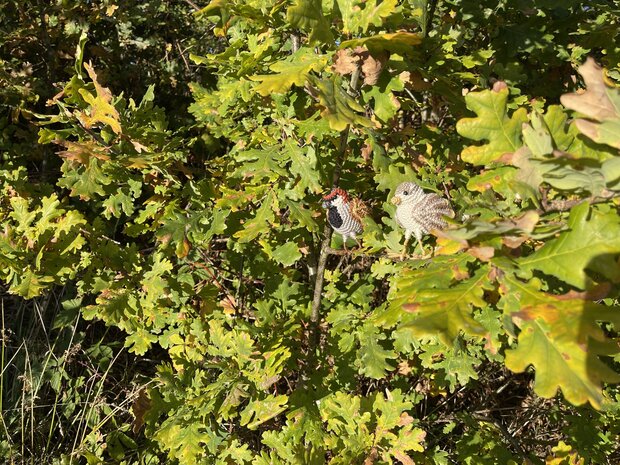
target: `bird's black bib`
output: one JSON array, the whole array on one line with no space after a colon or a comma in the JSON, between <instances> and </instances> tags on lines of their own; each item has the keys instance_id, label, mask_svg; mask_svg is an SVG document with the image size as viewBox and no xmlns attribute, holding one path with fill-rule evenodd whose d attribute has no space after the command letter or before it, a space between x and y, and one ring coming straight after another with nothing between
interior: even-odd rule
<instances>
[{"instance_id":1,"label":"bird's black bib","mask_svg":"<svg viewBox=\"0 0 620 465\"><path fill-rule=\"evenodd\" d=\"M343 219L339 213L337 207L333 206L331 206L328 210L328 215L327 215L330 225L334 228L340 228L343 224Z\"/></svg>"}]
</instances>

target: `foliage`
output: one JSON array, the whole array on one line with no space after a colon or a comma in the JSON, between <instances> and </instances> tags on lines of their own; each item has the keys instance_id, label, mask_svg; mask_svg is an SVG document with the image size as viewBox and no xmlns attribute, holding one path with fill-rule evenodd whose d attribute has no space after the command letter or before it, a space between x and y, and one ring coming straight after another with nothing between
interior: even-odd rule
<instances>
[{"instance_id":1,"label":"foliage","mask_svg":"<svg viewBox=\"0 0 620 465\"><path fill-rule=\"evenodd\" d=\"M19 448L16 416L3 423L7 434L0 453L15 458L55 456L64 463L294 464L453 463L610 463L619 456L618 361L620 255L618 120L620 49L616 45L619 11L607 2L477 2L469 1L214 1L190 14L192 2L57 2L25 12L15 1L0 2L10 32L2 32L3 120L0 216L0 277L11 294L36 301L66 288L62 304L98 328L109 327L133 356L149 365L129 378L133 421L117 411L85 419L70 449ZM448 229L425 238L435 248L432 258L414 254L401 262L402 236L390 200L397 185L406 179L449 198L457 214ZM319 197L335 183L370 204L359 249L339 255L339 238L330 239ZM40 377L70 405L80 402L85 375L69 373L49 346ZM107 371L112 344L88 340L99 367ZM54 55L45 72L26 71L43 49ZM33 166L47 157L53 159L51 173L32 183ZM74 321L67 319L52 330L61 337ZM51 70L65 82L52 92ZM34 46L20 40L34 31ZM137 375L154 376L145 387Z\"/></svg>"}]
</instances>

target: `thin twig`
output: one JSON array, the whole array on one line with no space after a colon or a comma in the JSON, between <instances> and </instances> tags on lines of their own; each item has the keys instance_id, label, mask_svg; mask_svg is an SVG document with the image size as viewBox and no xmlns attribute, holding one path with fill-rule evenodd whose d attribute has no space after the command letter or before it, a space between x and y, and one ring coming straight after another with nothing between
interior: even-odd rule
<instances>
[{"instance_id":1,"label":"thin twig","mask_svg":"<svg viewBox=\"0 0 620 465\"><path fill-rule=\"evenodd\" d=\"M179 40L175 40L175 43L183 61L188 72L191 70L188 62L184 54L184 50L181 47L178 41Z\"/></svg>"},{"instance_id":2,"label":"thin twig","mask_svg":"<svg viewBox=\"0 0 620 465\"><path fill-rule=\"evenodd\" d=\"M333 230L327 221L324 228L324 239L322 242L317 266L310 320L308 348L310 360L306 369L314 369L314 353L319 342L320 338L319 324L320 318L320 309L324 278L324 273L327 261L330 254L330 246ZM332 184L334 187L338 186L341 170L344 163L346 149L349 131L349 125L341 132L340 142L333 175L332 178Z\"/></svg>"},{"instance_id":3,"label":"thin twig","mask_svg":"<svg viewBox=\"0 0 620 465\"><path fill-rule=\"evenodd\" d=\"M200 11L201 9L197 4L190 0L184 0L185 2L186 3L196 10L196 11Z\"/></svg>"},{"instance_id":4,"label":"thin twig","mask_svg":"<svg viewBox=\"0 0 620 465\"><path fill-rule=\"evenodd\" d=\"M563 212L568 211L578 204L585 201L592 205L593 204L602 203L610 200L614 198L620 197L620 194L605 190L599 195L586 198L572 199L568 200L560 199L549 201L547 199L546 191L542 190L541 209L536 209L537 213L542 214L556 211L559 212Z\"/></svg>"},{"instance_id":5,"label":"thin twig","mask_svg":"<svg viewBox=\"0 0 620 465\"><path fill-rule=\"evenodd\" d=\"M519 443L507 429L503 424L497 420L487 416L481 415L474 413L473 418L479 421L492 424L498 428L505 438L513 447L520 456L524 458L528 456L527 452L523 449Z\"/></svg>"}]
</instances>

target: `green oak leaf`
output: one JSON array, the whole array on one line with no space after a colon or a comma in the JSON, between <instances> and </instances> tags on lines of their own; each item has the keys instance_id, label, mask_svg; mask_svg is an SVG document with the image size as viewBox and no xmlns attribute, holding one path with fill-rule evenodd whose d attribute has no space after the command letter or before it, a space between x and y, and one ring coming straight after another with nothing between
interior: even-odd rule
<instances>
[{"instance_id":1,"label":"green oak leaf","mask_svg":"<svg viewBox=\"0 0 620 465\"><path fill-rule=\"evenodd\" d=\"M371 86L369 90L364 90L363 94L366 101L374 101L373 109L377 118L383 122L386 122L393 118L401 106L399 101L393 92L401 91L405 88L402 80L397 76L391 77L387 76L379 80L378 85Z\"/></svg>"},{"instance_id":2,"label":"green oak leaf","mask_svg":"<svg viewBox=\"0 0 620 465\"><path fill-rule=\"evenodd\" d=\"M300 259L302 255L300 251L298 246L293 242L288 242L274 249L272 254L272 258L279 263L285 266L290 266Z\"/></svg>"},{"instance_id":3,"label":"green oak leaf","mask_svg":"<svg viewBox=\"0 0 620 465\"><path fill-rule=\"evenodd\" d=\"M620 175L620 157L616 157L607 160L603 163L601 169L605 178L607 185L617 191L619 187Z\"/></svg>"},{"instance_id":4,"label":"green oak leaf","mask_svg":"<svg viewBox=\"0 0 620 465\"><path fill-rule=\"evenodd\" d=\"M311 145L304 148L299 147L297 144L287 143L285 146L285 153L289 156L291 161L290 170L291 173L298 176L298 182L297 187L302 191L308 190L309 192L316 193L321 192L322 188L320 183L319 174L316 168L317 160L315 148Z\"/></svg>"},{"instance_id":5,"label":"green oak leaf","mask_svg":"<svg viewBox=\"0 0 620 465\"><path fill-rule=\"evenodd\" d=\"M516 347L507 351L505 361L507 367L516 372L523 372L530 364L536 369L535 392L542 397L552 398L559 387L569 402L579 405L589 401L594 408L600 408L604 400L601 386L606 382L620 382L620 376L599 359L599 355L609 355L618 353L618 344L607 338L598 321L608 321L620 326L620 309L593 303L588 295L572 291L563 295L553 295L542 292L540 280L535 279L525 283L508 274L501 279L500 291L503 295L502 303L504 310L521 330Z\"/></svg>"},{"instance_id":6,"label":"green oak leaf","mask_svg":"<svg viewBox=\"0 0 620 465\"><path fill-rule=\"evenodd\" d=\"M508 88L497 91L486 90L479 92L471 92L465 96L467 108L475 112L478 117L470 118L465 118L458 121L456 127L458 133L464 137L478 141L487 140L487 144L475 146L469 146L462 150L461 156L464 161L477 165L485 165L499 159L503 154L515 152L521 145L521 138L522 124L527 121L527 112L523 107L516 110L510 118L507 113Z\"/></svg>"},{"instance_id":7,"label":"green oak leaf","mask_svg":"<svg viewBox=\"0 0 620 465\"><path fill-rule=\"evenodd\" d=\"M570 154L572 158L582 158L598 160L603 160L613 155L612 150L606 151L604 146L599 146L592 144L588 138L582 135L575 124L569 124L569 118L566 110L561 105L550 105L543 116L544 122L553 140L554 146L559 150Z\"/></svg>"},{"instance_id":8,"label":"green oak leaf","mask_svg":"<svg viewBox=\"0 0 620 465\"><path fill-rule=\"evenodd\" d=\"M313 71L320 72L325 66L328 59L327 55L322 55L316 54L312 48L303 47L285 60L279 61L273 64L270 69L275 74L250 76L251 80L261 82L253 89L264 97L273 93L285 93L294 85L302 87L305 85L308 74Z\"/></svg>"},{"instance_id":9,"label":"green oak leaf","mask_svg":"<svg viewBox=\"0 0 620 465\"><path fill-rule=\"evenodd\" d=\"M248 429L253 430L265 422L273 418L287 409L288 396L284 395L269 395L264 399L251 401L241 413L240 424L247 427Z\"/></svg>"},{"instance_id":10,"label":"green oak leaf","mask_svg":"<svg viewBox=\"0 0 620 465\"><path fill-rule=\"evenodd\" d=\"M93 156L90 160L88 165L74 166L73 162L66 160L62 166L63 177L58 181L58 185L71 190L70 196L79 196L81 199L88 200L97 195L101 196L105 195L105 191L104 187L113 183L113 179L104 172L99 165L101 162Z\"/></svg>"},{"instance_id":11,"label":"green oak leaf","mask_svg":"<svg viewBox=\"0 0 620 465\"><path fill-rule=\"evenodd\" d=\"M54 278L50 276L38 276L28 269L17 277L16 275L15 278L9 289L10 292L21 296L27 299L30 299L40 295L48 286L48 284L54 281Z\"/></svg>"},{"instance_id":12,"label":"green oak leaf","mask_svg":"<svg viewBox=\"0 0 620 465\"><path fill-rule=\"evenodd\" d=\"M514 197L513 186L512 182L517 175L517 171L512 167L508 166L501 166L499 167L490 169L469 178L467 182L467 189L471 191L482 192L491 189L507 198L511 198Z\"/></svg>"},{"instance_id":13,"label":"green oak leaf","mask_svg":"<svg viewBox=\"0 0 620 465\"><path fill-rule=\"evenodd\" d=\"M287 176L287 171L282 166L285 162L285 156L279 148L274 146L263 149L252 149L242 151L236 154L236 159L241 165L230 175L234 177L250 177L258 181L265 179L272 181L276 180L280 176Z\"/></svg>"},{"instance_id":14,"label":"green oak leaf","mask_svg":"<svg viewBox=\"0 0 620 465\"><path fill-rule=\"evenodd\" d=\"M169 456L174 459L178 459L185 465L196 465L199 463L198 458L202 456L205 452L204 444L208 443L211 439L209 434L203 430L202 424L195 422L191 422L183 425L173 422L165 422L155 435L155 439L167 449L169 450Z\"/></svg>"},{"instance_id":15,"label":"green oak leaf","mask_svg":"<svg viewBox=\"0 0 620 465\"><path fill-rule=\"evenodd\" d=\"M310 210L304 207L303 203L296 202L286 199L285 198L284 202L290 210L290 215L293 220L298 223L300 227L304 228L311 232L318 231L319 228L317 223L313 217L313 211Z\"/></svg>"},{"instance_id":16,"label":"green oak leaf","mask_svg":"<svg viewBox=\"0 0 620 465\"><path fill-rule=\"evenodd\" d=\"M608 279L616 279L615 267L613 257L620 252L620 219L615 211L596 207L590 208L587 202L582 202L571 209L568 224L569 230L560 233L558 237L549 241L534 253L517 261L523 270L538 270L544 273L558 278L580 289L585 289L590 281L585 270L592 267L594 262L603 260L613 266L606 271L604 267L598 267Z\"/></svg>"},{"instance_id":17,"label":"green oak leaf","mask_svg":"<svg viewBox=\"0 0 620 465\"><path fill-rule=\"evenodd\" d=\"M344 90L341 84L342 80L339 76L335 75L330 79L324 79L312 78L308 80L312 85L311 94L317 98L320 105L324 107L322 115L329 123L331 128L337 131L341 131L350 125L354 126L371 127L372 123L369 119L362 115L364 108Z\"/></svg>"},{"instance_id":18,"label":"green oak leaf","mask_svg":"<svg viewBox=\"0 0 620 465\"><path fill-rule=\"evenodd\" d=\"M484 335L485 331L483 326L473 318L473 311L477 308L484 308L487 304L484 299L484 291L493 289L489 269L482 267L472 277L450 287L425 288L413 293L407 297L407 303L402 307L408 312L413 313L415 317L401 326L410 330L413 335L418 337L437 336L445 344L450 346L455 338L462 332L467 335L480 337Z\"/></svg>"},{"instance_id":19,"label":"green oak leaf","mask_svg":"<svg viewBox=\"0 0 620 465\"><path fill-rule=\"evenodd\" d=\"M408 303L422 290L437 288L448 288L452 284L470 276L467 272L468 263L476 259L470 254L459 254L447 256L438 256L428 263L417 263L413 269L403 266L398 271L392 285L389 296L389 306L384 312L377 311L373 317L374 321L383 327L393 327L402 321L409 322L415 319L414 315L402 311L404 305Z\"/></svg>"},{"instance_id":20,"label":"green oak leaf","mask_svg":"<svg viewBox=\"0 0 620 465\"><path fill-rule=\"evenodd\" d=\"M395 369L388 361L388 359L395 359L396 355L393 351L384 349L380 342L386 338L371 321L360 328L358 335L360 343L360 347L359 351L361 358L360 369L360 373L370 378L377 379L381 379L386 376L386 372Z\"/></svg>"},{"instance_id":21,"label":"green oak leaf","mask_svg":"<svg viewBox=\"0 0 620 465\"><path fill-rule=\"evenodd\" d=\"M528 147L534 156L540 157L551 154L553 150L553 141L538 112L531 115L531 124L523 124L522 128L523 140L524 144Z\"/></svg>"},{"instance_id":22,"label":"green oak leaf","mask_svg":"<svg viewBox=\"0 0 620 465\"><path fill-rule=\"evenodd\" d=\"M377 0L336 0L342 17L343 25L342 32L346 34L356 34L360 32L365 33L371 25L379 27L383 24L383 20L393 14L396 10L397 0L385 0L378 3Z\"/></svg>"},{"instance_id":23,"label":"green oak leaf","mask_svg":"<svg viewBox=\"0 0 620 465\"><path fill-rule=\"evenodd\" d=\"M372 54L380 52L384 50L400 54L411 54L415 49L413 47L422 43L422 38L419 34L403 31L399 31L394 33L383 33L370 36L343 41L339 46L339 49L354 48L358 46L365 46Z\"/></svg>"},{"instance_id":24,"label":"green oak leaf","mask_svg":"<svg viewBox=\"0 0 620 465\"><path fill-rule=\"evenodd\" d=\"M328 19L324 16L321 0L296 0L295 4L289 7L287 14L287 20L293 27L298 28L309 33L309 39L310 43L326 43L328 44L333 42L333 36L330 30Z\"/></svg>"},{"instance_id":25,"label":"green oak leaf","mask_svg":"<svg viewBox=\"0 0 620 465\"><path fill-rule=\"evenodd\" d=\"M125 346L129 347L129 351L134 353L137 355L144 355L148 350L152 344L158 341L158 336L152 334L148 331L141 327L137 331L131 334L126 338L125 342Z\"/></svg>"},{"instance_id":26,"label":"green oak leaf","mask_svg":"<svg viewBox=\"0 0 620 465\"><path fill-rule=\"evenodd\" d=\"M584 191L588 192L594 196L598 196L602 194L606 187L606 180L603 172L598 168L584 166L579 169L574 168L567 163L563 163L560 161L551 160L542 163L534 161L531 162L539 165L541 169L539 171L544 173L543 177L545 182L560 191L582 192Z\"/></svg>"},{"instance_id":27,"label":"green oak leaf","mask_svg":"<svg viewBox=\"0 0 620 465\"><path fill-rule=\"evenodd\" d=\"M246 243L251 241L260 235L266 233L269 229L270 225L275 221L274 208L274 203L278 203L274 193L271 190L267 195L258 209L255 216L244 224L242 229L233 235L238 238L240 243Z\"/></svg>"}]
</instances>

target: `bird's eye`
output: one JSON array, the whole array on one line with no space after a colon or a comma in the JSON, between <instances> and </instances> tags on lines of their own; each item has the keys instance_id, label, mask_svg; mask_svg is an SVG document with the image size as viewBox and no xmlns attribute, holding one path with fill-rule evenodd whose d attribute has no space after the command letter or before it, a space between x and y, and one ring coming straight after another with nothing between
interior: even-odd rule
<instances>
[{"instance_id":1,"label":"bird's eye","mask_svg":"<svg viewBox=\"0 0 620 465\"><path fill-rule=\"evenodd\" d=\"M404 195L408 195L408 191L404 191L403 194Z\"/></svg>"}]
</instances>

